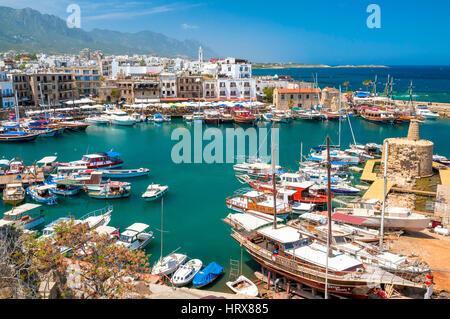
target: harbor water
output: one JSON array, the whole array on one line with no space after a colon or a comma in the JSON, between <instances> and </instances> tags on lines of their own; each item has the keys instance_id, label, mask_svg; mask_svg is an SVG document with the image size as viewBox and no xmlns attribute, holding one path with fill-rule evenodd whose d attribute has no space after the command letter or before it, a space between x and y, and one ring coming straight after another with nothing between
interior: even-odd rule
<instances>
[{"instance_id":1,"label":"harbor water","mask_svg":"<svg viewBox=\"0 0 450 319\"><path fill-rule=\"evenodd\" d=\"M179 141L171 140L173 129L185 127L193 134L194 125L186 123L180 119L173 119L171 123L156 124L152 123L140 123L130 127L92 125L82 133L66 132L61 136L49 138L38 138L35 142L19 144L0 144L0 156L9 159L17 157L29 165L45 156L56 155L61 162L81 159L84 154L113 150L122 154L124 162L123 168L149 168L151 175L127 180L132 183L131 196L125 199L103 200L90 198L84 193L71 197L59 197L57 206L43 206L46 224L60 217L70 215L80 217L89 212L110 204L114 207L110 224L123 230L134 222L142 222L150 225L156 237L147 248L151 264L160 257L161 221L161 200L146 202L140 197L151 182L169 186L169 191L164 198L164 256L175 250L181 253L185 253L191 258L200 258L205 266L214 260L224 267L225 273L219 280L209 287L205 288L219 291L227 291L225 284L228 278L230 259L241 260L241 248L230 236L230 227L221 220L230 212L225 205L225 198L243 186L235 178L232 163L221 163L209 164L203 163L177 164L172 161L171 154L172 148ZM287 124L281 124L279 138L279 157L281 165L293 171L297 171L300 154L300 145L302 141L304 156L314 146L325 143L328 134L333 145L338 143L338 122L317 122L300 120ZM409 125L378 125L367 122L359 118L351 118L352 126L358 143L374 142L381 144L385 137L406 137ZM434 153L449 157L450 120L427 121L421 125L420 137L434 142ZM253 271L261 269L244 251L243 256L243 273L253 279ZM353 142L347 120L342 122L342 135L341 146L346 147ZM215 126L225 134L225 129L235 127L231 124ZM9 209L1 202L1 212ZM209 141L204 141L203 146L207 145Z\"/></svg>"}]
</instances>

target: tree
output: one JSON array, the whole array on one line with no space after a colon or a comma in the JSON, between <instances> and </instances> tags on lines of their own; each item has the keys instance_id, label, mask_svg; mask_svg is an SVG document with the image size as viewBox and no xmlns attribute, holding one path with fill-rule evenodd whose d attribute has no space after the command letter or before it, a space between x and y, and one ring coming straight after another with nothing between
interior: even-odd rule
<instances>
[{"instance_id":1,"label":"tree","mask_svg":"<svg viewBox=\"0 0 450 319\"><path fill-rule=\"evenodd\" d=\"M39 287L39 279L33 251L28 249L25 244L29 239L29 235L25 235L22 231L13 227L7 226L0 230L0 298L37 298Z\"/></svg>"},{"instance_id":2,"label":"tree","mask_svg":"<svg viewBox=\"0 0 450 319\"><path fill-rule=\"evenodd\" d=\"M146 66L146 63L144 59L141 59L140 64L140 66Z\"/></svg>"},{"instance_id":3,"label":"tree","mask_svg":"<svg viewBox=\"0 0 450 319\"><path fill-rule=\"evenodd\" d=\"M346 88L346 92L348 92L349 81L345 81L343 84Z\"/></svg>"},{"instance_id":4,"label":"tree","mask_svg":"<svg viewBox=\"0 0 450 319\"><path fill-rule=\"evenodd\" d=\"M266 98L266 99L269 103L273 103L273 95L274 87L264 87L262 91Z\"/></svg>"},{"instance_id":5,"label":"tree","mask_svg":"<svg viewBox=\"0 0 450 319\"><path fill-rule=\"evenodd\" d=\"M288 107L291 108L294 106L294 100L292 99L290 99L288 103Z\"/></svg>"},{"instance_id":6,"label":"tree","mask_svg":"<svg viewBox=\"0 0 450 319\"><path fill-rule=\"evenodd\" d=\"M100 235L89 229L87 223L74 225L73 221L68 223L63 222L56 226L54 236L40 245L40 261L45 265L56 261L56 267L62 263L67 280L65 288L73 295L80 298L125 298L135 291L134 281L143 273L150 273L150 269L147 255L141 251L133 251L121 246L115 245L115 238L108 235Z\"/></svg>"},{"instance_id":7,"label":"tree","mask_svg":"<svg viewBox=\"0 0 450 319\"><path fill-rule=\"evenodd\" d=\"M116 99L120 99L121 96L120 91L119 89L112 89L111 94L112 97Z\"/></svg>"},{"instance_id":8,"label":"tree","mask_svg":"<svg viewBox=\"0 0 450 319\"><path fill-rule=\"evenodd\" d=\"M364 87L365 85L366 87L367 92L369 89L369 87L372 83L370 79L366 79L363 83Z\"/></svg>"}]
</instances>

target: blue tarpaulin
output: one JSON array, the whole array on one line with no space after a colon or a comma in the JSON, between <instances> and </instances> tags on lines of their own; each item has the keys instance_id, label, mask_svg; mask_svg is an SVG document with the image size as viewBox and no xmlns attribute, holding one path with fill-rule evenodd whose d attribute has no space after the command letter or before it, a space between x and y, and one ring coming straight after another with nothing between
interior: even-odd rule
<instances>
[{"instance_id":1,"label":"blue tarpaulin","mask_svg":"<svg viewBox=\"0 0 450 319\"><path fill-rule=\"evenodd\" d=\"M110 151L106 153L109 157L120 157L121 155L120 153L112 151Z\"/></svg>"},{"instance_id":2,"label":"blue tarpaulin","mask_svg":"<svg viewBox=\"0 0 450 319\"><path fill-rule=\"evenodd\" d=\"M202 270L198 272L195 276L193 280L193 285L196 286L203 286L211 282L216 279L219 275L223 273L223 267L218 264L215 262L211 262L209 265Z\"/></svg>"}]
</instances>

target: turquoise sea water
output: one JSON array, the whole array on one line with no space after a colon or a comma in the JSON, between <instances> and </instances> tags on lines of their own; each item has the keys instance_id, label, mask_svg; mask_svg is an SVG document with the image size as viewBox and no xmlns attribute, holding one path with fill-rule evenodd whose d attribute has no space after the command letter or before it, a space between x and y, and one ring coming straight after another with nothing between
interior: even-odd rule
<instances>
[{"instance_id":1,"label":"turquoise sea water","mask_svg":"<svg viewBox=\"0 0 450 319\"><path fill-rule=\"evenodd\" d=\"M78 218L93 210L112 204L114 208L110 225L123 229L135 222L141 222L149 224L156 238L148 247L147 252L151 254L151 264L160 256L161 201L145 202L140 197L148 185L153 182L169 186L169 191L164 200L164 251L165 255L180 247L179 252L186 253L189 257L201 259L205 265L214 260L225 267L225 275L208 289L227 291L225 284L228 276L230 258L239 260L241 254L239 245L230 237L229 226L220 220L230 213L225 204L225 198L243 186L235 178L231 163L225 164L174 164L171 159L171 149L178 142L171 140L172 131L179 127L184 127L193 132L193 126L175 118L171 123L158 124L143 123L130 127L108 126L89 126L85 132L75 133L68 132L59 137L41 138L32 143L8 145L0 143L0 157L10 158L19 157L29 164L44 157L57 153L59 161L68 161L80 159L83 154L113 149L123 154L124 168L134 168L145 167L150 169L150 176L127 180L133 184L131 198L115 200L92 199L83 193L74 197L60 198L57 206L44 208L47 223L59 217L71 214ZM279 143L281 165L296 171L298 165L301 141L305 153L313 146L324 143L328 133L334 143L338 142L338 122L321 122L295 121L290 124L281 124ZM381 126L358 119L352 119L352 124L358 143L376 142L381 143L385 137L402 137L407 134L408 126ZM421 125L421 137L435 142L435 153L450 156L450 120L439 120ZM251 276L252 272L259 269L258 265L244 252L243 274ZM346 120L342 127L342 145L348 145L352 140ZM233 125L217 126L222 132ZM0 208L2 212L9 208L0 203Z\"/></svg>"},{"instance_id":2,"label":"turquoise sea water","mask_svg":"<svg viewBox=\"0 0 450 319\"><path fill-rule=\"evenodd\" d=\"M387 68L298 68L276 69L257 69L253 70L253 75L290 75L295 81L312 81L312 76L317 74L319 85L322 88L329 86L338 88L341 84L343 91L345 88L343 83L349 80L349 85L348 89L353 91L360 90L366 90L366 88L362 83L367 79L374 81L377 75L377 92L381 94L383 91L389 75L394 77L393 98L400 100L408 100L409 96L408 91L411 81L413 82L413 92L415 101L450 103L450 66L391 66Z\"/></svg>"}]
</instances>

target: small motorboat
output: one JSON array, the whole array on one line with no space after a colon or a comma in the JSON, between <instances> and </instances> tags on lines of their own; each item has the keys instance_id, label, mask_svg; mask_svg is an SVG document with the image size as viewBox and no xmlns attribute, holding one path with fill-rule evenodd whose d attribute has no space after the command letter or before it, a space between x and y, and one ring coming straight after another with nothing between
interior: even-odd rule
<instances>
[{"instance_id":1,"label":"small motorboat","mask_svg":"<svg viewBox=\"0 0 450 319\"><path fill-rule=\"evenodd\" d=\"M27 188L27 192L35 201L48 205L56 205L57 203L57 196L50 191L53 186L44 184L42 185L36 185L30 186Z\"/></svg>"},{"instance_id":2,"label":"small motorboat","mask_svg":"<svg viewBox=\"0 0 450 319\"><path fill-rule=\"evenodd\" d=\"M248 296L257 297L259 293L257 287L252 281L245 277L245 276L241 275L236 280L232 282L230 281L225 284L235 293L238 294L243 294Z\"/></svg>"},{"instance_id":3,"label":"small motorboat","mask_svg":"<svg viewBox=\"0 0 450 319\"><path fill-rule=\"evenodd\" d=\"M116 170L112 169L102 170L102 178L115 178L113 179L129 178L143 176L149 175L149 169L145 168L140 168L138 169L132 169Z\"/></svg>"},{"instance_id":4,"label":"small motorboat","mask_svg":"<svg viewBox=\"0 0 450 319\"><path fill-rule=\"evenodd\" d=\"M158 261L154 266L152 270L152 274L155 275L159 275L163 274L167 276L175 272L185 261L188 255L176 253L173 253L163 258L158 260Z\"/></svg>"},{"instance_id":5,"label":"small motorboat","mask_svg":"<svg viewBox=\"0 0 450 319\"><path fill-rule=\"evenodd\" d=\"M168 186L164 186L157 184L150 184L147 189L142 196L145 200L149 201L157 199L163 196L168 190Z\"/></svg>"},{"instance_id":6,"label":"small motorboat","mask_svg":"<svg viewBox=\"0 0 450 319\"><path fill-rule=\"evenodd\" d=\"M14 184L7 184L3 192L3 201L7 204L16 205L22 202L25 198L26 193L21 183L18 183Z\"/></svg>"},{"instance_id":7,"label":"small motorboat","mask_svg":"<svg viewBox=\"0 0 450 319\"><path fill-rule=\"evenodd\" d=\"M164 122L171 122L171 115L164 115L163 118Z\"/></svg>"},{"instance_id":8,"label":"small motorboat","mask_svg":"<svg viewBox=\"0 0 450 319\"><path fill-rule=\"evenodd\" d=\"M93 116L85 119L85 122L93 124L101 125L104 124L109 124L110 122L110 120L103 116Z\"/></svg>"},{"instance_id":9,"label":"small motorboat","mask_svg":"<svg viewBox=\"0 0 450 319\"><path fill-rule=\"evenodd\" d=\"M154 237L153 233L147 229L151 226L141 223L135 223L127 228L124 232L120 233L120 236L118 240L115 244L121 246L125 247L132 250L141 249L146 247Z\"/></svg>"},{"instance_id":10,"label":"small motorboat","mask_svg":"<svg viewBox=\"0 0 450 319\"><path fill-rule=\"evenodd\" d=\"M292 212L295 214L300 214L312 212L313 210L316 206L315 204L309 203L296 202L293 206L292 204Z\"/></svg>"},{"instance_id":11,"label":"small motorboat","mask_svg":"<svg viewBox=\"0 0 450 319\"><path fill-rule=\"evenodd\" d=\"M222 274L224 270L222 266L221 266L215 262L211 262L211 263L207 265L204 269L199 271L194 277L192 282L195 287L198 288L203 287L213 282L214 281Z\"/></svg>"},{"instance_id":12,"label":"small motorboat","mask_svg":"<svg viewBox=\"0 0 450 319\"><path fill-rule=\"evenodd\" d=\"M175 272L172 277L172 283L176 286L183 286L189 284L200 270L202 267L202 261L198 259L193 259L180 266Z\"/></svg>"},{"instance_id":13,"label":"small motorboat","mask_svg":"<svg viewBox=\"0 0 450 319\"><path fill-rule=\"evenodd\" d=\"M101 185L100 190L96 190L88 191L88 196L93 198L102 199L116 199L129 197L131 189L130 183L114 181Z\"/></svg>"},{"instance_id":14,"label":"small motorboat","mask_svg":"<svg viewBox=\"0 0 450 319\"><path fill-rule=\"evenodd\" d=\"M154 115L153 120L156 123L160 123L164 122L164 116L159 113L158 113Z\"/></svg>"}]
</instances>

